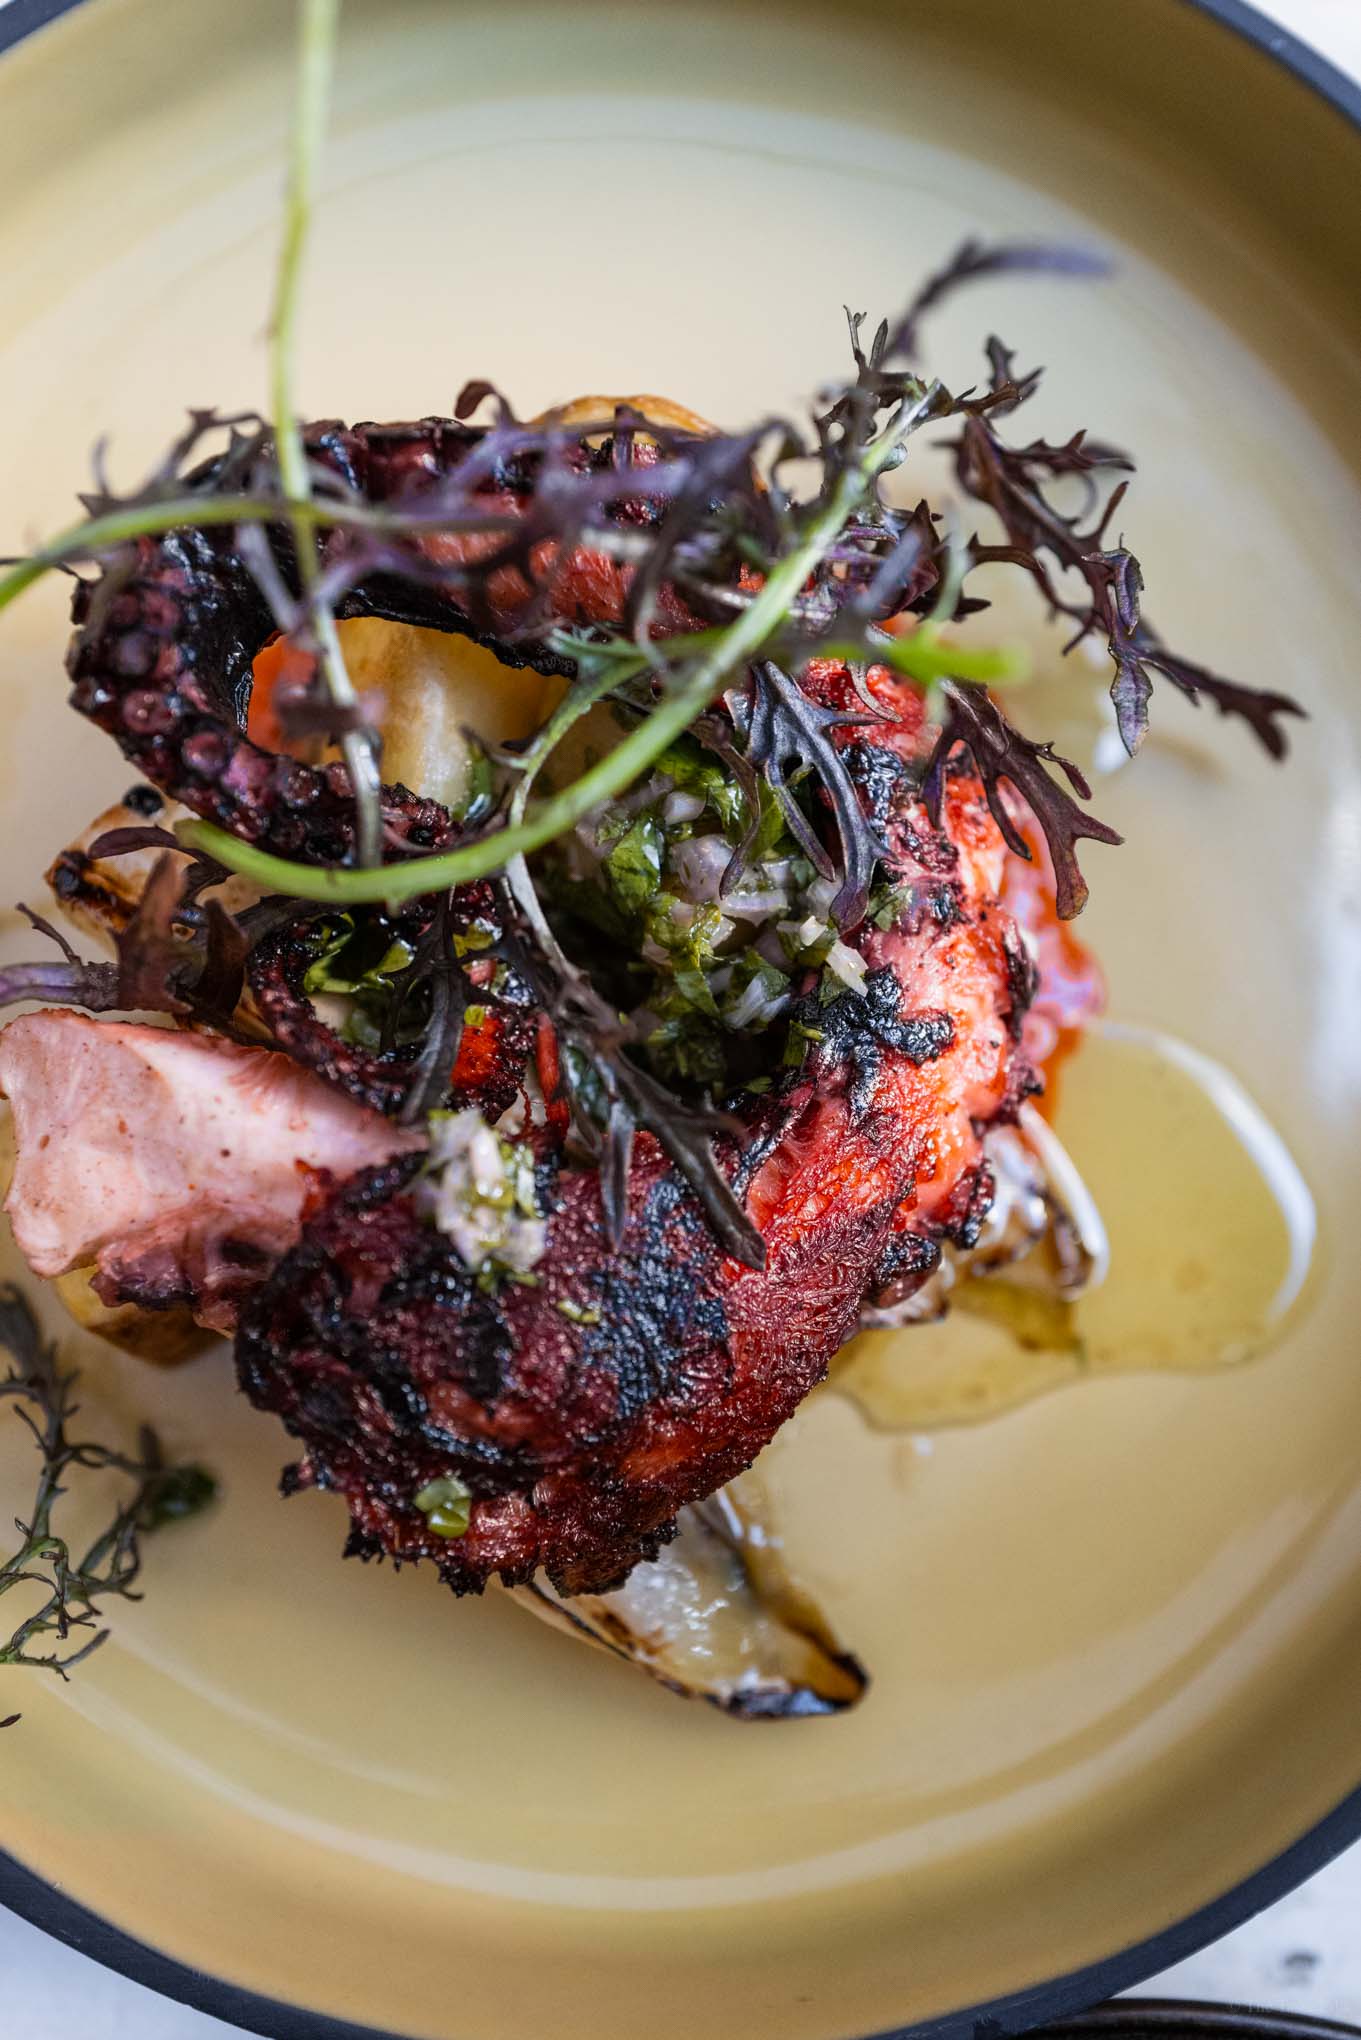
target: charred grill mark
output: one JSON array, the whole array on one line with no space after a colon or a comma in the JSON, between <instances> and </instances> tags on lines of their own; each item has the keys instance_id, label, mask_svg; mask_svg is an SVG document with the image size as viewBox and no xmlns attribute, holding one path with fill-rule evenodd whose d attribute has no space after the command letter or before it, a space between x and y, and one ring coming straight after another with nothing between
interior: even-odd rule
<instances>
[{"instance_id":1,"label":"charred grill mark","mask_svg":"<svg viewBox=\"0 0 1361 2040\"><path fill-rule=\"evenodd\" d=\"M106 1306L131 1305L153 1313L188 1308L204 1323L228 1331L234 1326L241 1303L268 1274L274 1257L258 1244L229 1237L213 1242L211 1254L191 1249L187 1256L177 1245L140 1245L133 1239L126 1248L107 1250L91 1282L95 1293Z\"/></svg>"},{"instance_id":2,"label":"charred grill mark","mask_svg":"<svg viewBox=\"0 0 1361 2040\"><path fill-rule=\"evenodd\" d=\"M671 1177L660 1180L650 1193L641 1217L642 1242L602 1266L594 1280L592 1302L600 1317L599 1326L585 1328L580 1351L586 1364L607 1370L617 1382L618 1416L629 1420L675 1387L687 1353L698 1341L705 1346L721 1345L729 1328L721 1297L695 1285L690 1257L677 1256L676 1232L699 1248L706 1229L678 1179Z\"/></svg>"},{"instance_id":3,"label":"charred grill mark","mask_svg":"<svg viewBox=\"0 0 1361 2040\"><path fill-rule=\"evenodd\" d=\"M936 1271L942 1258L942 1248L939 1241L923 1234L907 1230L894 1236L875 1272L869 1293L878 1307L888 1308L906 1300Z\"/></svg>"},{"instance_id":4,"label":"charred grill mark","mask_svg":"<svg viewBox=\"0 0 1361 2040\"><path fill-rule=\"evenodd\" d=\"M993 1118L999 1123L1014 1124L1021 1107L1027 1100L1043 1095L1046 1087L1043 1078L1018 1046L1018 1050L1009 1060L1007 1085Z\"/></svg>"},{"instance_id":5,"label":"charred grill mark","mask_svg":"<svg viewBox=\"0 0 1361 2040\"><path fill-rule=\"evenodd\" d=\"M745 1194L762 1167L792 1134L811 1103L814 1094L813 1087L799 1071L791 1071L782 1090L768 1101L763 1111L750 1115L749 1136L738 1157L732 1179L734 1188L739 1195Z\"/></svg>"},{"instance_id":6,"label":"charred grill mark","mask_svg":"<svg viewBox=\"0 0 1361 2040\"><path fill-rule=\"evenodd\" d=\"M886 1048L902 1055L917 1066L936 1059L954 1043L954 1023L946 1013L901 1014L901 989L892 969L885 967L867 973L863 994L849 990L822 1007L812 995L796 1008L796 1016L806 1027L821 1034L814 1052L818 1071L847 1071L852 1115L861 1118L869 1107Z\"/></svg>"},{"instance_id":7,"label":"charred grill mark","mask_svg":"<svg viewBox=\"0 0 1361 2040\"><path fill-rule=\"evenodd\" d=\"M486 1409L492 1409L505 1386L513 1345L509 1324L496 1301L451 1254L441 1235L431 1229L384 1287L378 1301L379 1312L401 1324L416 1315L430 1320L434 1340L459 1347L461 1381L471 1396ZM393 1414L414 1414L427 1428L427 1434L448 1438L430 1418L429 1397L415 1394L403 1379L403 1363L398 1346L383 1349L386 1365L378 1376L404 1387L404 1410Z\"/></svg>"},{"instance_id":8,"label":"charred grill mark","mask_svg":"<svg viewBox=\"0 0 1361 2040\"><path fill-rule=\"evenodd\" d=\"M134 907L124 893L107 882L96 862L80 851L68 849L61 852L47 873L47 881L57 901L77 919L84 915L113 931L125 928L132 919Z\"/></svg>"},{"instance_id":9,"label":"charred grill mark","mask_svg":"<svg viewBox=\"0 0 1361 2040\"><path fill-rule=\"evenodd\" d=\"M958 850L947 834L940 830L920 828L904 817L895 831L895 843L900 855L909 858L930 876L947 880L956 879L960 861Z\"/></svg>"},{"instance_id":10,"label":"charred grill mark","mask_svg":"<svg viewBox=\"0 0 1361 2040\"><path fill-rule=\"evenodd\" d=\"M962 1177L938 1222L939 1237L962 1250L971 1250L977 1243L996 1192L996 1182L991 1168L985 1161Z\"/></svg>"},{"instance_id":11,"label":"charred grill mark","mask_svg":"<svg viewBox=\"0 0 1361 2040\"><path fill-rule=\"evenodd\" d=\"M917 936L930 927L941 934L964 919L964 910L960 887L956 881L940 879L913 879L906 885L906 900L892 925L901 933Z\"/></svg>"},{"instance_id":12,"label":"charred grill mark","mask_svg":"<svg viewBox=\"0 0 1361 2040\"><path fill-rule=\"evenodd\" d=\"M1038 968L1018 929L1009 924L1005 929L1003 938L1006 965L1008 1002L1007 1021L1013 1040L1020 1041L1025 1017L1039 989L1040 978Z\"/></svg>"},{"instance_id":13,"label":"charred grill mark","mask_svg":"<svg viewBox=\"0 0 1361 2040\"><path fill-rule=\"evenodd\" d=\"M924 905L927 913L938 929L944 931L963 919L964 913L958 884L953 882L941 882L931 886L926 893Z\"/></svg>"},{"instance_id":14,"label":"charred grill mark","mask_svg":"<svg viewBox=\"0 0 1361 2040\"><path fill-rule=\"evenodd\" d=\"M892 815L912 790L915 776L907 761L896 751L864 739L845 744L841 754L851 779L859 792L869 818L880 828L886 827Z\"/></svg>"}]
</instances>

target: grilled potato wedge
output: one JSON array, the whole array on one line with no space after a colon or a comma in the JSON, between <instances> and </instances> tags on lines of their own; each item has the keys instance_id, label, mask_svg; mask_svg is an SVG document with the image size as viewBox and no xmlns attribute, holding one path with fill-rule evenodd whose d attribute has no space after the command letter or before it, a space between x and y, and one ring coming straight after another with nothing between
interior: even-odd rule
<instances>
[{"instance_id":1,"label":"grilled potato wedge","mask_svg":"<svg viewBox=\"0 0 1361 2040\"><path fill-rule=\"evenodd\" d=\"M188 1311L179 1307L153 1312L131 1304L108 1306L101 1301L92 1287L90 1269L77 1269L54 1280L53 1289L68 1314L78 1326L139 1359L164 1367L173 1367L209 1348L217 1335L198 1326Z\"/></svg>"}]
</instances>

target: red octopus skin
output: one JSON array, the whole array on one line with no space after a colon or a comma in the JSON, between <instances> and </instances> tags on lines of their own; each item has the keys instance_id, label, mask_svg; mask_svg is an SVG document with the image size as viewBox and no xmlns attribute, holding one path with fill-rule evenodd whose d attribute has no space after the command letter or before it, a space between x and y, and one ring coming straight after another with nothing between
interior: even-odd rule
<instances>
[{"instance_id":1,"label":"red octopus skin","mask_svg":"<svg viewBox=\"0 0 1361 2040\"><path fill-rule=\"evenodd\" d=\"M563 1592L606 1591L669 1536L675 1513L745 1469L826 1371L829 1359L854 1329L865 1292L916 1253L923 1269L941 1236L966 1236L988 1202L979 1135L1034 1084L1018 1038L1016 928L998 900L1006 854L976 781L953 779L939 835L916 804L900 814L894 842L904 877L934 888L948 871L955 905L947 926L937 917L864 939L884 1038L874 1039L868 1003L852 995L821 1014L826 1037L785 1091L749 1113L747 1207L767 1243L767 1266L758 1273L726 1257L655 1142L640 1136L630 1178L628 1223L618 1252L605 1241L596 1173L542 1164L543 1193L553 1214L537 1284L484 1293L415 1204L407 1162L360 1177L314 1214L301 1242L245 1310L238 1342L239 1378L252 1401L278 1412L307 1449L290 1483L338 1489L351 1508L353 1552L431 1559L456 1591L477 1591L492 1575L523 1582L541 1565ZM420 1487L456 1471L476 1496L464 1538L440 1539L413 1502Z\"/></svg>"}]
</instances>

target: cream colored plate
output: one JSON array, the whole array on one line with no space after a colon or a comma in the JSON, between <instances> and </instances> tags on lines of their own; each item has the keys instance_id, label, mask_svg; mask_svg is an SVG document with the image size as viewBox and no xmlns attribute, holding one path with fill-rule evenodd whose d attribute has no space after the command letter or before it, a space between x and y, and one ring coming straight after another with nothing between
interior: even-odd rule
<instances>
[{"instance_id":1,"label":"cream colored plate","mask_svg":"<svg viewBox=\"0 0 1361 2040\"><path fill-rule=\"evenodd\" d=\"M917 1438L874 1436L846 1402L825 1399L794 1423L774 1459L803 1565L876 1678L865 1706L841 1720L749 1728L680 1704L496 1602L456 1606L430 1579L338 1564L342 1511L328 1499L276 1500L284 1439L236 1398L221 1358L164 1378L100 1349L86 1355L95 1411L145 1411L223 1475L221 1509L151 1547L146 1599L69 1689L5 1675L0 1843L66 1893L175 1957L285 2001L418 2036L833 2040L1027 1990L1167 1927L1260 1868L1361 1781L1361 1266L1350 1237L1361 1200L1361 710L1356 706L1359 354L1354 135L1265 59L1173 0L926 5L352 4L301 368L313 412L382 417L445 409L466 375L491 372L527 411L574 388L658 388L722 420L794 398L843 362L842 304L887 309L961 234L1085 234L1121 251L1113 284L980 288L931 329L942 372L963 380L993 325L1051 370L1036 427L1091 425L1138 448L1144 469L1126 513L1165 632L1245 678L1295 688L1314 712L1285 774L1176 702L1162 702L1164 741L1099 795L1130 847L1090 853L1091 919L1121 1018L1168 1028L1227 1064L1286 1134L1321 1205L1324 1239L1310 1297L1269 1357L1219 1376L1094 1379L983 1426ZM258 402L288 74L282 0L94 0L0 68L0 548L63 521L97 435L111 428L116 473L133 476L190 404ZM3 897L33 896L49 851L128 780L110 745L63 710L63 591L44 586L1 629ZM2 1514L21 1504L29 1469L16 1426L0 1432Z\"/></svg>"}]
</instances>

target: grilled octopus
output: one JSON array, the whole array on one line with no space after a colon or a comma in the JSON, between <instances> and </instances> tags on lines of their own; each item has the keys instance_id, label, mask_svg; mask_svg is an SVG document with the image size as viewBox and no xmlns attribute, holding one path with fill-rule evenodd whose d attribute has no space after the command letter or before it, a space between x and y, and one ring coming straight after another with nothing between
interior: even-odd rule
<instances>
[{"instance_id":1,"label":"grilled octopus","mask_svg":"<svg viewBox=\"0 0 1361 2040\"><path fill-rule=\"evenodd\" d=\"M137 770L196 814L278 854L320 863L342 864L354 849L354 801L344 767L314 765L255 743L245 729L256 657L277 632L270 605L227 528L204 526L139 540L111 579L80 584L73 600L77 630L69 657L73 706L111 734ZM374 615L399 623L455 631L491 648L504 663L562 674L570 664L543 643L547 624L619 623L628 587L625 569L598 553L578 548L557 564L552 581L552 611L532 636L524 633L529 586L510 566L482 583L476 615L440 584L423 585L419 570L487 542L435 534L405 546L411 573L376 572L334 604L340 619ZM309 457L370 506L412 502L476 458L482 437L477 428L432 418L412 425L315 425L305 435ZM382 816L389 855L398 856L447 848L458 839L458 826L444 808L399 786L383 791ZM511 463L489 472L477 493L479 508L513 517L527 510L534 478ZM671 590L661 591L657 628L695 628L696 620ZM608 470L609 449L578 440L575 464ZM275 530L269 536L281 572L292 572L288 539ZM348 540L338 531L328 541L328 559L342 560ZM193 479L211 485L214 463ZM647 465L650 451L640 446L634 458Z\"/></svg>"},{"instance_id":2,"label":"grilled octopus","mask_svg":"<svg viewBox=\"0 0 1361 2040\"><path fill-rule=\"evenodd\" d=\"M1022 895L1029 944L1002 900L1013 864L977 779L955 770L934 824L917 792L929 736L886 671L874 671L886 721L837 732L906 903L894 926L864 925L849 938L867 964L865 987L806 1010L806 1056L765 1094L732 1102L742 1132L720 1135L716 1153L765 1244L761 1269L732 1258L654 1137L640 1132L633 1150L622 1236L611 1243L598 1168L582 1166L565 1146L553 1021L513 984L476 1055L452 1074L450 1100L474 1097L492 1117L525 1087L529 1061L540 1106L510 1138L529 1152L548 1241L533 1282L487 1287L423 1213L419 1154L402 1151L340 1184L318 1177L299 1241L242 1304L236 1342L240 1383L254 1404L277 1413L303 1447L284 1484L338 1491L352 1514L351 1553L431 1561L458 1593L545 1573L560 1592L605 1592L672 1535L676 1513L744 1470L824 1374L869 1297L904 1298L933 1271L945 1242L969 1245L992 1196L981 1136L1034 1091L1035 950L1061 956L1051 890L1032 884ZM223 532L200 528L142 541L115 579L77 592L72 699L155 785L203 816L279 853L338 863L353 851L352 799L345 771L265 749L246 732L253 660L275 627L258 585ZM409 1055L351 1050L318 1021L301 988L312 940L303 916L256 951L251 988L279 1047L366 1106L396 1116L407 1098ZM313 427L309 451L366 502L403 498L478 457L477 431L442 420L412 426ZM512 663L562 664L518 629L527 585L510 569L488 582L477 614L440 588L394 574L366 578L339 608L472 635ZM557 620L616 622L625 606L626 570L581 550L551 563L551 601ZM459 824L435 802L394 786L381 796L387 854L396 859L456 842ZM472 1492L466 1535L440 1536L415 1497L449 1473ZM824 664L803 677L822 702L859 709L845 669ZM511 510L525 501L525 477L488 470L486 498ZM453 895L454 915L491 916L497 903L485 886ZM694 626L675 592L662 590L662 627ZM608 449L582 439L580 463L607 461ZM407 910L418 941L433 909ZM287 540L273 535L279 567L289 572Z\"/></svg>"}]
</instances>

